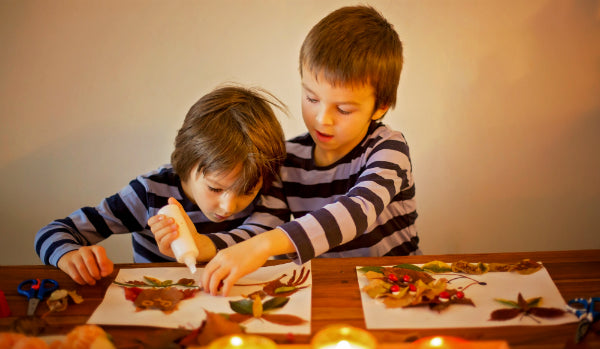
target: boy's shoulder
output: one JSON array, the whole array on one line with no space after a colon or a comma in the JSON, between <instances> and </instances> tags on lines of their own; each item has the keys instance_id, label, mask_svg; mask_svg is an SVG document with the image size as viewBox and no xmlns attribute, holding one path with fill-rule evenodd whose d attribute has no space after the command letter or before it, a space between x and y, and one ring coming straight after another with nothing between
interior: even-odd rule
<instances>
[{"instance_id":1,"label":"boy's shoulder","mask_svg":"<svg viewBox=\"0 0 600 349\"><path fill-rule=\"evenodd\" d=\"M140 175L137 178L137 180L147 185L149 184L156 183L165 185L179 185L180 179L178 175L174 171L173 167L169 164L166 164L156 169Z\"/></svg>"},{"instance_id":2,"label":"boy's shoulder","mask_svg":"<svg viewBox=\"0 0 600 349\"><path fill-rule=\"evenodd\" d=\"M370 126L366 136L363 143L371 141L375 141L379 142L387 140L398 140L406 144L406 140L402 132L397 130L392 129L391 127L381 122L373 122Z\"/></svg>"}]
</instances>

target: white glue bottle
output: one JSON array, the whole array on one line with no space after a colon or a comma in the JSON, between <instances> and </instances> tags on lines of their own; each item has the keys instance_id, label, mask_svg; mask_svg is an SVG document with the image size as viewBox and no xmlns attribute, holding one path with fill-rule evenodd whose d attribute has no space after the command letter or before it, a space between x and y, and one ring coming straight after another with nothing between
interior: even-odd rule
<instances>
[{"instance_id":1,"label":"white glue bottle","mask_svg":"<svg viewBox=\"0 0 600 349\"><path fill-rule=\"evenodd\" d=\"M192 274L196 273L196 259L199 253L187 223L184 218L180 208L174 204L168 204L160 209L157 213L173 218L178 227L178 236L171 244L171 248L173 251L178 262L181 263L186 264Z\"/></svg>"}]
</instances>

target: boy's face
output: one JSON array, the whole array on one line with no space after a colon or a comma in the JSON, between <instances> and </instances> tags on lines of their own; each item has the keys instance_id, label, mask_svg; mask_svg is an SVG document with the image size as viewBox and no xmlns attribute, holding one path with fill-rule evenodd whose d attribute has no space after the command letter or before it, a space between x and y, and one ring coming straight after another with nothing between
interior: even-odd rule
<instances>
[{"instance_id":1,"label":"boy's face","mask_svg":"<svg viewBox=\"0 0 600 349\"><path fill-rule=\"evenodd\" d=\"M369 85L359 86L333 86L321 75L316 76L311 71L304 69L302 76L302 115L308 131L316 144L315 151L315 161L318 166L327 166L337 161L350 152L365 136L371 121L381 118L389 107L374 110L375 96L373 87Z\"/></svg>"},{"instance_id":2,"label":"boy's face","mask_svg":"<svg viewBox=\"0 0 600 349\"><path fill-rule=\"evenodd\" d=\"M182 183L183 190L188 198L197 204L206 217L213 222L220 222L225 220L230 216L240 212L246 208L255 198L262 186L262 177L251 192L241 195L234 192L230 189L238 179L241 169L241 165L238 165L234 170L228 173L213 173L203 174L202 171L196 171L196 168L192 169L188 180Z\"/></svg>"}]
</instances>

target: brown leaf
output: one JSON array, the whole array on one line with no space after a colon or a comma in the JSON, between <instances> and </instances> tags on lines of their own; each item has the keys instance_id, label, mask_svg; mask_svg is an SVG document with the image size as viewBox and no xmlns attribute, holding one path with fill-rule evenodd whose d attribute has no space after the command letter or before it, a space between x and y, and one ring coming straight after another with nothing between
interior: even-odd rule
<instances>
[{"instance_id":1,"label":"brown leaf","mask_svg":"<svg viewBox=\"0 0 600 349\"><path fill-rule=\"evenodd\" d=\"M300 325L306 322L307 321L297 316L288 314L263 314L262 318L266 320L276 324L289 326L296 325Z\"/></svg>"},{"instance_id":2,"label":"brown leaf","mask_svg":"<svg viewBox=\"0 0 600 349\"><path fill-rule=\"evenodd\" d=\"M244 333L243 328L237 323L232 321L230 316L229 319L222 315L213 312L205 311L207 316L206 320L200 330L200 332L196 338L196 343L200 345L207 345L217 338L227 335Z\"/></svg>"},{"instance_id":3,"label":"brown leaf","mask_svg":"<svg viewBox=\"0 0 600 349\"><path fill-rule=\"evenodd\" d=\"M175 310L178 303L184 298L185 294L181 291L174 287L166 287L168 288L156 289L145 289L138 295L134 302L135 306L140 310L147 309L158 309L166 313L169 313Z\"/></svg>"},{"instance_id":4,"label":"brown leaf","mask_svg":"<svg viewBox=\"0 0 600 349\"><path fill-rule=\"evenodd\" d=\"M522 311L526 311L529 309L529 305L528 303L523 297L521 293L519 293L518 296L517 302Z\"/></svg>"},{"instance_id":5,"label":"brown leaf","mask_svg":"<svg viewBox=\"0 0 600 349\"><path fill-rule=\"evenodd\" d=\"M556 308L534 307L529 309L529 313L543 318L554 318L562 316L565 312L564 310Z\"/></svg>"},{"instance_id":6,"label":"brown leaf","mask_svg":"<svg viewBox=\"0 0 600 349\"><path fill-rule=\"evenodd\" d=\"M514 318L519 315L522 311L521 309L513 308L508 308L504 309L498 309L492 312L491 315L491 319L489 320L496 320L500 321L509 320Z\"/></svg>"},{"instance_id":7,"label":"brown leaf","mask_svg":"<svg viewBox=\"0 0 600 349\"><path fill-rule=\"evenodd\" d=\"M253 315L249 314L233 313L232 314L228 314L228 319L233 322L238 323L238 324L254 318Z\"/></svg>"}]
</instances>

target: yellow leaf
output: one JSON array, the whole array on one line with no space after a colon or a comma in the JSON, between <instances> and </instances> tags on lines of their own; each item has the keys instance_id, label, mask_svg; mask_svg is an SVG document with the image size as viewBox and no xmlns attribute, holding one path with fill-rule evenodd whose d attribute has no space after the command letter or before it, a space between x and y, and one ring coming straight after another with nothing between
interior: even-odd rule
<instances>
[{"instance_id":1,"label":"yellow leaf","mask_svg":"<svg viewBox=\"0 0 600 349\"><path fill-rule=\"evenodd\" d=\"M451 271L452 270L451 266L444 262L440 261L432 261L427 263L422 266L422 269L436 273L443 272Z\"/></svg>"},{"instance_id":2,"label":"yellow leaf","mask_svg":"<svg viewBox=\"0 0 600 349\"><path fill-rule=\"evenodd\" d=\"M263 305L261 299L259 295L254 295L253 298L253 303L252 307L253 315L254 317L259 318L262 316L263 310Z\"/></svg>"}]
</instances>

